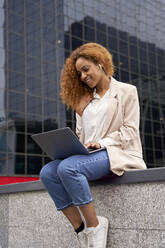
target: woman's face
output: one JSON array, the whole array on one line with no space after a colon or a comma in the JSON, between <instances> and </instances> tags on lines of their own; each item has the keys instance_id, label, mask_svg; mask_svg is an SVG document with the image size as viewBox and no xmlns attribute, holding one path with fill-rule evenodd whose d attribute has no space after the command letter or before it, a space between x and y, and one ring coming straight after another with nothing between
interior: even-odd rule
<instances>
[{"instance_id":1,"label":"woman's face","mask_svg":"<svg viewBox=\"0 0 165 248\"><path fill-rule=\"evenodd\" d=\"M97 87L96 86L101 80L102 76L102 72L103 72L98 65L95 64L89 60L86 59L82 57L78 58L75 65L76 67L77 72L81 81L86 84L91 88Z\"/></svg>"}]
</instances>

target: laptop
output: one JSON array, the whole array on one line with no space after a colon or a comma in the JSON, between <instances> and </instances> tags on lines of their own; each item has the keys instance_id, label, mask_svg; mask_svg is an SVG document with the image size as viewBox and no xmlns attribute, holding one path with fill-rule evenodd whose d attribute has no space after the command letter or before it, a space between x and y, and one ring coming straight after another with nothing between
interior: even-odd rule
<instances>
[{"instance_id":1,"label":"laptop","mask_svg":"<svg viewBox=\"0 0 165 248\"><path fill-rule=\"evenodd\" d=\"M66 128L62 128L41 133L32 135L32 138L40 147L52 160L59 159L64 159L70 156L75 155L87 155L104 149L106 148L92 149L88 149L84 147L84 146L79 140L77 136L69 127L64 127Z\"/></svg>"}]
</instances>

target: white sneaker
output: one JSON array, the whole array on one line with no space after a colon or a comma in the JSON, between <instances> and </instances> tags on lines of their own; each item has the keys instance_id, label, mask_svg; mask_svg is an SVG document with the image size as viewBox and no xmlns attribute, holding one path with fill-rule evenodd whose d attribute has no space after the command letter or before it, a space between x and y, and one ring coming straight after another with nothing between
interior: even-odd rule
<instances>
[{"instance_id":1,"label":"white sneaker","mask_svg":"<svg viewBox=\"0 0 165 248\"><path fill-rule=\"evenodd\" d=\"M85 231L82 231L77 234L75 232L75 234L77 238L79 243L79 247L82 248L87 248L87 237Z\"/></svg>"},{"instance_id":2,"label":"white sneaker","mask_svg":"<svg viewBox=\"0 0 165 248\"><path fill-rule=\"evenodd\" d=\"M104 217L98 216L97 216L99 223L97 227L86 228L85 232L87 237L87 248L106 248L107 239L108 225L108 219Z\"/></svg>"}]
</instances>

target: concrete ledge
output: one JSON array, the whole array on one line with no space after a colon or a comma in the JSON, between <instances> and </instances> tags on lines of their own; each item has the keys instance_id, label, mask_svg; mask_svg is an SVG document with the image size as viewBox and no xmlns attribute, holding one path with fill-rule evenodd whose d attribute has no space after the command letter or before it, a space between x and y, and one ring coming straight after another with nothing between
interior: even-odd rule
<instances>
[{"instance_id":1,"label":"concrete ledge","mask_svg":"<svg viewBox=\"0 0 165 248\"><path fill-rule=\"evenodd\" d=\"M147 182L123 184L99 184L95 183L91 184L91 190L97 214L105 216L109 219L108 248L165 248L165 182ZM40 191L0 194L0 224L1 228L0 237L0 247L7 248L43 248L47 247L52 248L77 248L78 244L74 236L73 229L61 212L56 210L53 202L45 190Z\"/></svg>"},{"instance_id":2,"label":"concrete ledge","mask_svg":"<svg viewBox=\"0 0 165 248\"><path fill-rule=\"evenodd\" d=\"M125 172L123 176L119 177L113 174L109 175L105 177L100 180L94 182L90 182L90 185L101 184L120 184L137 183L152 182L156 182L165 181L165 167L160 167L162 168L155 168L144 170L129 171ZM44 186L41 181L34 181L32 182L18 183L0 186L0 194L8 193L23 192L32 191L36 191L45 189Z\"/></svg>"}]
</instances>

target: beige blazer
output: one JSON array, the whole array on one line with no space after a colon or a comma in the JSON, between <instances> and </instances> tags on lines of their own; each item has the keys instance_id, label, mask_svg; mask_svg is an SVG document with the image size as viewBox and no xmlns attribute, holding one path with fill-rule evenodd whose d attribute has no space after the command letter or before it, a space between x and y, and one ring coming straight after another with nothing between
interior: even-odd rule
<instances>
[{"instance_id":1,"label":"beige blazer","mask_svg":"<svg viewBox=\"0 0 165 248\"><path fill-rule=\"evenodd\" d=\"M132 85L125 83L119 82L112 77L111 78L111 94L109 100L109 108L102 132L102 137L100 138L110 137L115 140L118 141L119 145L111 145L106 147L108 154L110 162L110 168L112 172L120 176L126 171L129 170L146 169L146 165L143 159L141 142L140 138L139 129L139 115L140 117L139 108L139 103L137 91L136 87ZM84 134L83 129L79 135L80 140L84 145Z\"/></svg>"}]
</instances>

